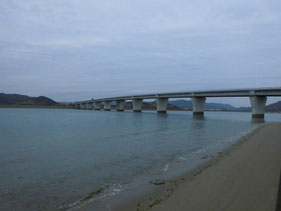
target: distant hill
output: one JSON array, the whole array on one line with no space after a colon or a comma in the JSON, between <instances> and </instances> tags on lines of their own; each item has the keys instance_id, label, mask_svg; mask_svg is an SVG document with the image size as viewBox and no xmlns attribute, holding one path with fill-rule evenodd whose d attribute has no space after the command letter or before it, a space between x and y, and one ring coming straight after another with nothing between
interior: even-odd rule
<instances>
[{"instance_id":1,"label":"distant hill","mask_svg":"<svg viewBox=\"0 0 281 211\"><path fill-rule=\"evenodd\" d=\"M14 94L10 94L0 93L0 105L29 105L48 106L55 106L60 104L51 99L44 96L35 97L31 97L24 95Z\"/></svg>"},{"instance_id":2,"label":"distant hill","mask_svg":"<svg viewBox=\"0 0 281 211\"><path fill-rule=\"evenodd\" d=\"M29 100L21 103L21 105L35 105L50 106L58 105L59 104L55 101L49 98L42 96L38 96L40 97L33 97Z\"/></svg>"},{"instance_id":3,"label":"distant hill","mask_svg":"<svg viewBox=\"0 0 281 211\"><path fill-rule=\"evenodd\" d=\"M30 100L30 97L28 96L16 94L8 94L0 93L0 105L16 105L22 103L20 102L24 102Z\"/></svg>"},{"instance_id":4,"label":"distant hill","mask_svg":"<svg viewBox=\"0 0 281 211\"><path fill-rule=\"evenodd\" d=\"M267 106L266 107L266 111L275 112L281 112L281 101L278 101L278 102L271 104Z\"/></svg>"},{"instance_id":5,"label":"distant hill","mask_svg":"<svg viewBox=\"0 0 281 211\"><path fill-rule=\"evenodd\" d=\"M169 101L169 105L170 104L183 109L192 109L192 104L191 100L172 100L174 101Z\"/></svg>"},{"instance_id":6,"label":"distant hill","mask_svg":"<svg viewBox=\"0 0 281 211\"><path fill-rule=\"evenodd\" d=\"M212 110L221 110L238 111L251 111L251 107L235 107L229 104L217 103L206 103L205 105L205 109ZM175 100L173 101L169 101L169 104L174 105L179 108L184 109L192 109L192 104L191 100ZM281 101L279 101L277 102L266 106L266 111L273 112L281 112Z\"/></svg>"},{"instance_id":7,"label":"distant hill","mask_svg":"<svg viewBox=\"0 0 281 211\"><path fill-rule=\"evenodd\" d=\"M250 107L237 107L239 108L235 108L234 110L241 111L251 111L252 108Z\"/></svg>"},{"instance_id":8,"label":"distant hill","mask_svg":"<svg viewBox=\"0 0 281 211\"><path fill-rule=\"evenodd\" d=\"M154 101L152 102L143 102L142 109L145 110L156 110L156 102ZM179 110L182 109L174 105L171 105L169 102L168 106L168 110ZM125 105L125 109L132 109L133 107L132 102L126 102Z\"/></svg>"},{"instance_id":9,"label":"distant hill","mask_svg":"<svg viewBox=\"0 0 281 211\"><path fill-rule=\"evenodd\" d=\"M68 105L74 103L70 101L61 101L57 103Z\"/></svg>"},{"instance_id":10,"label":"distant hill","mask_svg":"<svg viewBox=\"0 0 281 211\"><path fill-rule=\"evenodd\" d=\"M205 105L205 109L214 110L235 110L237 109L233 106L229 104L217 103L206 103ZM183 109L191 109L193 108L191 100L172 100L174 101L169 101L170 104Z\"/></svg>"}]
</instances>

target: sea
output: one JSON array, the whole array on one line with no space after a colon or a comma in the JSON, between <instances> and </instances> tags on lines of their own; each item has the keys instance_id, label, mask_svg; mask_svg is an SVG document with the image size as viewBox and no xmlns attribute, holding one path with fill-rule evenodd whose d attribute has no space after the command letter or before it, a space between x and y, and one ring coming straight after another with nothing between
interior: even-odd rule
<instances>
[{"instance_id":1,"label":"sea","mask_svg":"<svg viewBox=\"0 0 281 211\"><path fill-rule=\"evenodd\" d=\"M260 125L268 123L281 121L281 114L266 113L264 120L252 120L250 112L205 112L204 117L194 117L190 111L170 111L166 114L158 114L154 111L144 111L140 114L129 111L124 112L62 109L0 108L0 210L74 210L80 208L83 204L98 201L110 197L117 197L123 191L144 185L155 179L172 178L189 171L195 167L228 147Z\"/></svg>"}]
</instances>

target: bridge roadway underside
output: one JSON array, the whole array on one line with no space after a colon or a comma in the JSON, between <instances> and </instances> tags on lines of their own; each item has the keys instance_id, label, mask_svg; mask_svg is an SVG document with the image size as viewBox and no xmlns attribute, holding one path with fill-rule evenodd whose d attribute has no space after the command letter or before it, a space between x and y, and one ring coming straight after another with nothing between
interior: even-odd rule
<instances>
[{"instance_id":1,"label":"bridge roadway underside","mask_svg":"<svg viewBox=\"0 0 281 211\"><path fill-rule=\"evenodd\" d=\"M75 108L86 109L91 109L98 110L102 109L102 103L104 110L111 110L112 101L116 101L116 111L124 111L125 105L126 100L132 101L133 107L133 112L141 112L142 108L143 100L148 99L155 99L156 101L157 113L166 113L167 111L169 98L191 98L193 107L193 115L197 115L201 116L204 115L204 108L207 97L249 97L252 108L252 118L264 118L265 108L267 97L274 96L281 96L281 87L276 88L266 88L250 89L228 90L201 91L193 92L166 93L158 94L143 95L133 96L127 96L110 98L94 99L86 101L79 102L74 104Z\"/></svg>"}]
</instances>

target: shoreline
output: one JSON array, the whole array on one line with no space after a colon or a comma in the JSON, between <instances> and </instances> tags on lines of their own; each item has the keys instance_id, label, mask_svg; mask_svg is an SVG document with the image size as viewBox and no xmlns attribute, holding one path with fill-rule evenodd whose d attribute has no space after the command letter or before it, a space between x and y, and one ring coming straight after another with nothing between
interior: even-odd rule
<instances>
[{"instance_id":1,"label":"shoreline","mask_svg":"<svg viewBox=\"0 0 281 211\"><path fill-rule=\"evenodd\" d=\"M277 154L281 147L281 123L272 123L263 125L255 129L247 135L242 137L235 143L216 156L184 175L183 177L168 181L168 183L174 183L172 186L154 191L154 197L144 198L136 205L135 210L150 210L154 211L163 210L269 210L274 210L277 205L277 200L281 162L281 153ZM125 206L122 210L133 210L130 206ZM249 175L252 171L259 172L259 174ZM257 149L261 153L258 155ZM242 160L244 157L249 159ZM272 136L268 137L269 133Z\"/></svg>"},{"instance_id":2,"label":"shoreline","mask_svg":"<svg viewBox=\"0 0 281 211\"><path fill-rule=\"evenodd\" d=\"M238 178L248 169L243 169L247 164L246 159L244 164L239 161L243 168L241 169L234 165L240 165L234 162L237 160L237 155L246 156L252 153L253 149L258 147L262 144L267 144L263 139L266 135L274 130L275 132L274 139L281 137L281 123L272 123L262 125L252 131L246 135L242 136L239 140L224 150L198 166L182 175L171 179L154 181L141 187L120 192L117 197L95 203L90 202L75 210L91 210L95 207L95 210L125 210L136 210L140 211L149 210L155 211L162 210L212 210L263 210L261 205L254 207L252 200L255 202L260 198L252 199L255 193L247 194L248 189L244 195L245 199L240 207L229 207L229 203L235 204L236 193L227 198L229 190L237 188L228 184L219 184L215 188L220 187L220 190L226 191L226 199L224 199L224 195L218 196L220 193L216 190L213 194L209 193L214 188L212 184L217 183L219 178L227 181L227 175L235 184L236 180L246 188L248 183L252 184L252 180L242 180ZM276 170L278 173L274 175L276 180L271 180L278 184L270 187L277 190L273 193L269 194L271 197L267 205L266 210L274 210L276 205L279 182L281 159L281 153L277 162L280 168ZM253 161L253 167L259 169L260 162ZM205 195L217 196L217 200L213 197L211 201ZM259 183L250 188L254 189L260 185ZM281 139L279 143L274 143L281 147ZM213 173L213 177L205 176ZM242 199L237 199L240 205ZM234 166L230 169L228 166ZM197 205L203 205L197 208ZM197 193L196 197L193 193ZM221 172L225 175L220 175ZM263 197L265 195L260 193ZM263 152L266 154L269 152ZM244 152L246 149L247 153ZM203 202L205 200L208 202Z\"/></svg>"}]
</instances>

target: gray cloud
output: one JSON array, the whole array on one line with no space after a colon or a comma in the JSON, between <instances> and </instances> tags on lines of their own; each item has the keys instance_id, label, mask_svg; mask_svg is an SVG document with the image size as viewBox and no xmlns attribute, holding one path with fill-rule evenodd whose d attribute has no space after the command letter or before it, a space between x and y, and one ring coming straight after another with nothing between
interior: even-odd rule
<instances>
[{"instance_id":1,"label":"gray cloud","mask_svg":"<svg viewBox=\"0 0 281 211\"><path fill-rule=\"evenodd\" d=\"M281 78L281 27L281 2L276 0L227 1L223 2L218 0L212 1L203 0L195 1L171 0L135 1L123 0L97 1L53 0L45 1L25 0L27 1L1 0L0 5L0 88L1 92L11 92L35 95L47 95L57 100L78 100L87 98L152 92L177 91L199 89L280 86Z\"/></svg>"}]
</instances>

